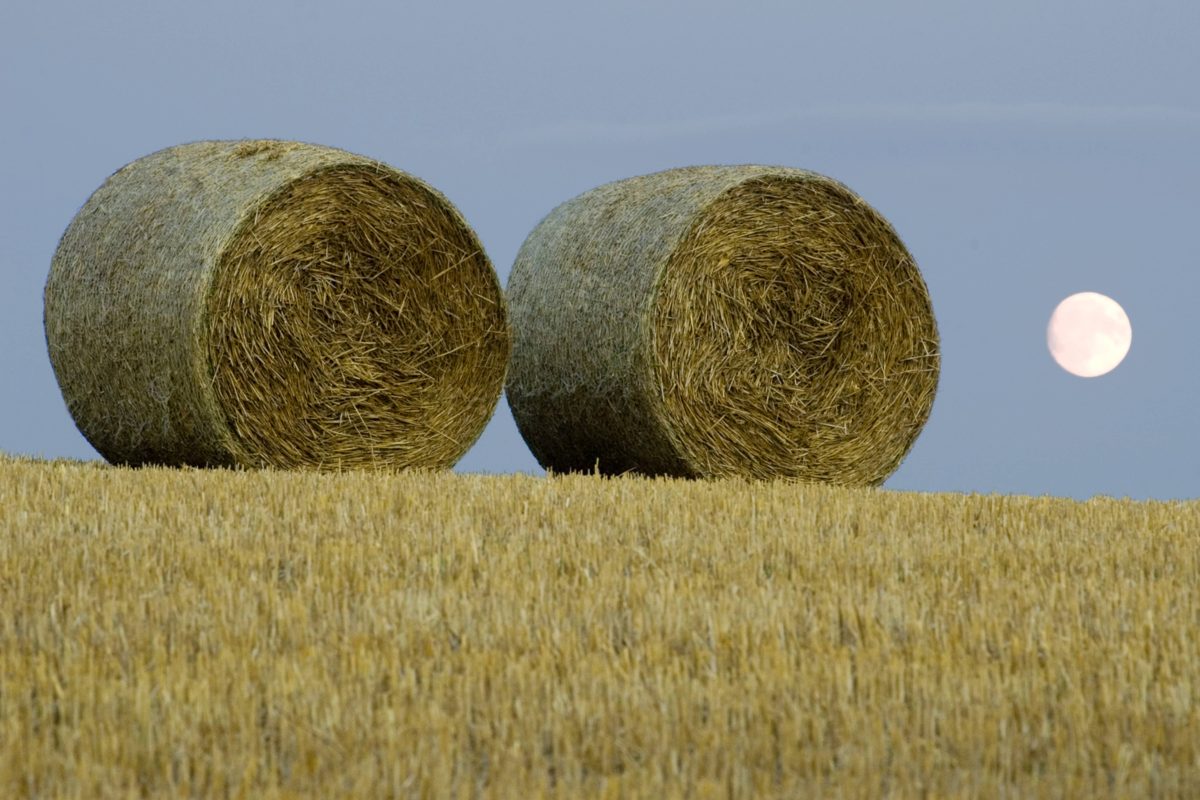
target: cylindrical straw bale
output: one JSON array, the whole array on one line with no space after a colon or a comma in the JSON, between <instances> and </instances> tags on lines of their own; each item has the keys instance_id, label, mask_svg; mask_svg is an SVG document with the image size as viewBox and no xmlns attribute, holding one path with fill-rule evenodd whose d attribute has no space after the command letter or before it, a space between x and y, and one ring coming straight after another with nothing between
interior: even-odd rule
<instances>
[{"instance_id":1,"label":"cylindrical straw bale","mask_svg":"<svg viewBox=\"0 0 1200 800\"><path fill-rule=\"evenodd\" d=\"M939 376L939 339L927 287L912 257L886 219L843 184L809 171L764 166L716 166L675 169L600 186L557 207L536 227L520 249L507 288L515 339L506 392L518 427L541 464L556 471L639 472L674 476L780 478L848 484L879 484L896 469L929 417Z\"/></svg>"},{"instance_id":2,"label":"cylindrical straw bale","mask_svg":"<svg viewBox=\"0 0 1200 800\"><path fill-rule=\"evenodd\" d=\"M271 140L200 141L155 152L117 171L93 194L69 225L54 256L45 292L45 326L50 356L66 404L81 432L104 457L115 463L295 468L442 467L452 465L478 437L498 401L511 345L501 287L476 235L449 201L423 181L370 159L327 147Z\"/></svg>"}]
</instances>

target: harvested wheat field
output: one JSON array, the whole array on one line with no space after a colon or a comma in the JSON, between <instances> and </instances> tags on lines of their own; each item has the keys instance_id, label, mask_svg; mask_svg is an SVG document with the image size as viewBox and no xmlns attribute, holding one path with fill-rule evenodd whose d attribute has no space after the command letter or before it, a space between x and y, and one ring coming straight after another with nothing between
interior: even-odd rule
<instances>
[{"instance_id":1,"label":"harvested wheat field","mask_svg":"<svg viewBox=\"0 0 1200 800\"><path fill-rule=\"evenodd\" d=\"M0 796L409 797L574 797L1017 796L1200 796L1200 595L1200 503L917 494L835 486L623 478L141 469L8 459L0 468Z\"/></svg>"}]
</instances>

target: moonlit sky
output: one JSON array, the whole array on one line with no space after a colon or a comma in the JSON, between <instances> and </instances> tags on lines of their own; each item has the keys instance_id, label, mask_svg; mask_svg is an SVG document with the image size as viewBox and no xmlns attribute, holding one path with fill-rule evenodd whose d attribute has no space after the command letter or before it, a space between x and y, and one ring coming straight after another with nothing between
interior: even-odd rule
<instances>
[{"instance_id":1,"label":"moonlit sky","mask_svg":"<svg viewBox=\"0 0 1200 800\"><path fill-rule=\"evenodd\" d=\"M458 206L479 234L504 281L524 235L555 205L599 183L685 164L756 162L810 168L846 182L891 220L920 265L931 293L943 343L942 380L931 419L889 489L1178 499L1200 495L1200 371L1196 359L1200 269L1195 242L1200 208L1200 47L1200 5L1193 2L825 3L764 2L240 3L105 2L91 4L5 0L0 21L0 451L53 457L98 458L68 416L48 361L42 325L42 290L57 240L79 206L120 165L165 146L206 138L274 137L323 143L372 156L430 181ZM1133 324L1133 347L1123 364L1104 377L1083 380L1061 371L1045 350L1046 321L1059 300L1078 291L1099 291L1122 303ZM502 402L486 433L458 467L464 471L539 471Z\"/></svg>"}]
</instances>

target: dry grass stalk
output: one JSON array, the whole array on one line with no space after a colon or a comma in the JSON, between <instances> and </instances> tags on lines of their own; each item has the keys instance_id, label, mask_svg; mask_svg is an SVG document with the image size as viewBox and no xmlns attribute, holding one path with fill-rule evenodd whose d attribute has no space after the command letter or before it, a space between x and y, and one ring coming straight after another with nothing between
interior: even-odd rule
<instances>
[{"instance_id":1,"label":"dry grass stalk","mask_svg":"<svg viewBox=\"0 0 1200 800\"><path fill-rule=\"evenodd\" d=\"M916 264L886 220L843 184L810 172L775 167L739 166L676 169L601 186L558 207L530 234L517 257L507 289L516 338L507 391L519 428L542 464L559 471L593 470L693 476L781 477L852 484L878 484L895 470L924 425L932 406L939 373L939 340L929 295Z\"/></svg>"},{"instance_id":2,"label":"dry grass stalk","mask_svg":"<svg viewBox=\"0 0 1200 800\"><path fill-rule=\"evenodd\" d=\"M496 276L475 234L448 200L419 179L372 160L330 148L289 142L254 140L192 143L154 153L119 170L90 198L68 228L55 255L45 293L46 329L51 359L69 409L83 434L111 462L337 468L451 466L481 433L499 397L510 346L505 307Z\"/></svg>"},{"instance_id":3,"label":"dry grass stalk","mask_svg":"<svg viewBox=\"0 0 1200 800\"><path fill-rule=\"evenodd\" d=\"M0 459L0 797L494 797L498 798L1095 797L1200 797L1200 536L1200 503L921 494L797 483L462 475L417 471L342 474L145 469Z\"/></svg>"}]
</instances>

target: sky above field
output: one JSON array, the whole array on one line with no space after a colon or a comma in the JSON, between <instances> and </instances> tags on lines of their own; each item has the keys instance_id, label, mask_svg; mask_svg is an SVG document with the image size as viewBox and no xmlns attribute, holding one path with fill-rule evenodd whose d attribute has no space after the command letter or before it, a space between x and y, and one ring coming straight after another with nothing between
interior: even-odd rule
<instances>
[{"instance_id":1,"label":"sky above field","mask_svg":"<svg viewBox=\"0 0 1200 800\"><path fill-rule=\"evenodd\" d=\"M503 281L526 234L553 206L601 183L683 164L766 163L808 168L835 177L857 191L892 222L923 270L944 346L940 387L930 421L887 487L907 490L1180 498L1200 495L1200 379L1195 346L1200 280L1194 234L1200 203L1199 5L1192 2L829 3L536 2L486 3L64 3L15 1L0 7L0 242L0 452L98 459L67 413L48 360L42 324L42 290L57 240L79 206L118 166L163 147L197 139L256 137L308 140L370 155L429 181L455 202L479 234ZM1058 301L1080 290L1105 293L1125 306L1134 338L1126 361L1109 375L1085 380L1060 370L1046 350L1046 324ZM539 471L502 401L488 429L458 467L466 471Z\"/></svg>"}]
</instances>

